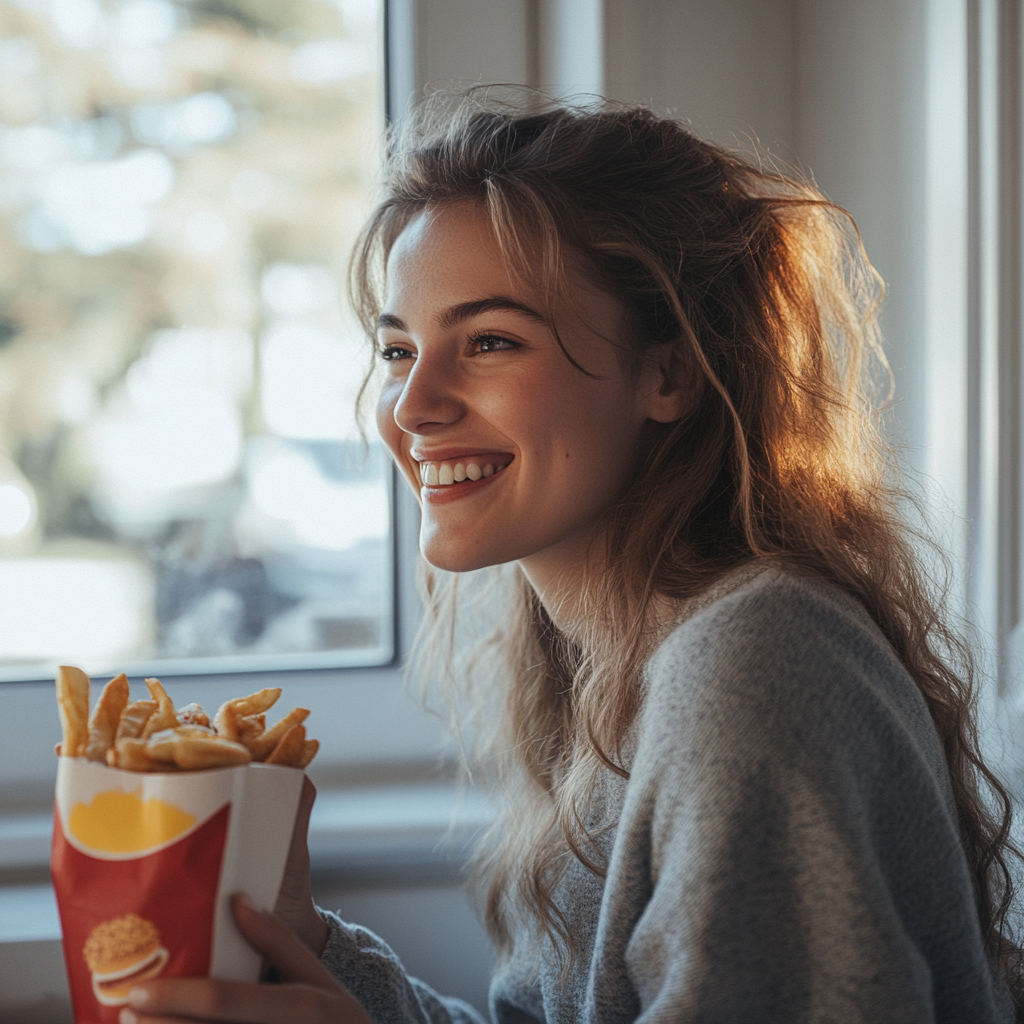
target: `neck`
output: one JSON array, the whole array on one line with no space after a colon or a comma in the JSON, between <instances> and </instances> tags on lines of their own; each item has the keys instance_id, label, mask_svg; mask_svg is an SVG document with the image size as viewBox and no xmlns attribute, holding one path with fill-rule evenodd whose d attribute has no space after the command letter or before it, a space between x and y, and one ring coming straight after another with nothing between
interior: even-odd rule
<instances>
[{"instance_id":1,"label":"neck","mask_svg":"<svg viewBox=\"0 0 1024 1024\"><path fill-rule=\"evenodd\" d=\"M588 538L583 542L578 542L567 548L548 549L518 560L519 564L555 626L561 630L566 630L584 613L583 594L585 577L601 569L601 564L604 560L603 553L599 555L600 544L594 543L594 538Z\"/></svg>"},{"instance_id":2,"label":"neck","mask_svg":"<svg viewBox=\"0 0 1024 1024\"><path fill-rule=\"evenodd\" d=\"M568 557L569 552L561 552L561 558L551 551L542 552L519 560L520 566L544 607L553 624L561 631L570 631L588 613L584 597L587 577L594 578L594 574L603 572L606 558L602 545L592 538ZM679 611L679 601L655 591L649 598L644 613L647 625L660 635L674 627Z\"/></svg>"}]
</instances>

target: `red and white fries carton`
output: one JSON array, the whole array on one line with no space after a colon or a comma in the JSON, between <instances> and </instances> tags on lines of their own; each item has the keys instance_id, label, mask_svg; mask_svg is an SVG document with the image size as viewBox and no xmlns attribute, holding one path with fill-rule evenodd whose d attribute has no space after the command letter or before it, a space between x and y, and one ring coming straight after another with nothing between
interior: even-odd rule
<instances>
[{"instance_id":1,"label":"red and white fries carton","mask_svg":"<svg viewBox=\"0 0 1024 1024\"><path fill-rule=\"evenodd\" d=\"M63 945L76 1024L115 1022L131 988L141 981L161 977L205 976L255 982L260 970L260 957L243 940L233 922L228 898L235 892L246 892L257 908L273 908L283 876L304 775L301 769L260 764L167 774L128 772L81 758L59 758L51 867L63 932Z\"/></svg>"}]
</instances>

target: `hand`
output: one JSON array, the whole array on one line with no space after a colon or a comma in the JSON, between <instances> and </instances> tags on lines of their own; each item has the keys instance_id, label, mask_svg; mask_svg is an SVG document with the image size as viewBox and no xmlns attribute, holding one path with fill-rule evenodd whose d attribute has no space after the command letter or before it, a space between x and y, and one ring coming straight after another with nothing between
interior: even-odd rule
<instances>
[{"instance_id":1,"label":"hand","mask_svg":"<svg viewBox=\"0 0 1024 1024\"><path fill-rule=\"evenodd\" d=\"M309 820L317 790L307 776L304 781L284 875L275 909L276 916L288 926L309 948L318 958L322 953L328 938L328 928L316 910L311 896L310 865L307 838Z\"/></svg>"},{"instance_id":2,"label":"hand","mask_svg":"<svg viewBox=\"0 0 1024 1024\"><path fill-rule=\"evenodd\" d=\"M237 926L245 939L278 972L281 984L260 984L197 978L161 979L140 985L129 994L129 1007L121 1011L119 1024L186 1024L197 1021L265 1024L372 1024L362 1007L322 966L318 957L273 914L255 909L244 896L235 895L232 905Z\"/></svg>"}]
</instances>

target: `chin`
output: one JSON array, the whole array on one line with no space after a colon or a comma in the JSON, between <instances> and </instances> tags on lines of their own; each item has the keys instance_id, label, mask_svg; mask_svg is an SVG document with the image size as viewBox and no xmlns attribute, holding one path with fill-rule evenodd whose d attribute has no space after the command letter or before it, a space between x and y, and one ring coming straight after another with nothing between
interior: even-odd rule
<instances>
[{"instance_id":1,"label":"chin","mask_svg":"<svg viewBox=\"0 0 1024 1024\"><path fill-rule=\"evenodd\" d=\"M521 555L492 548L485 548L464 543L448 544L439 542L438 538L421 538L421 554L432 567L447 572L468 572L516 560Z\"/></svg>"},{"instance_id":2,"label":"chin","mask_svg":"<svg viewBox=\"0 0 1024 1024\"><path fill-rule=\"evenodd\" d=\"M423 557L433 568L444 571L456 573L469 572L499 563L485 558L474 558L463 553L458 554L450 553L438 553L422 551Z\"/></svg>"}]
</instances>

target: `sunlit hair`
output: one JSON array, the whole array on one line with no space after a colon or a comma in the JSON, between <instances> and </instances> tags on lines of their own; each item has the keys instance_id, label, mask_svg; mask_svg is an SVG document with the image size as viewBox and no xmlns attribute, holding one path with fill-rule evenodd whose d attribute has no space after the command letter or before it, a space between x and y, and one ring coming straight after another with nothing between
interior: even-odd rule
<instances>
[{"instance_id":1,"label":"sunlit hair","mask_svg":"<svg viewBox=\"0 0 1024 1024\"><path fill-rule=\"evenodd\" d=\"M567 273L581 273L622 302L630 321L621 343L626 366L639 367L653 346L673 346L679 386L689 388L694 406L675 424L648 424L631 484L607 513L605 530L573 624L557 630L517 566L507 566L462 578L427 570L427 661L460 676L478 711L476 753L508 798L482 860L488 927L506 951L514 925L532 921L570 958L573 941L552 893L572 855L600 875L606 866L585 825L594 788L603 771L629 775L622 752L642 700L642 667L664 635L664 608L696 594L731 568L760 559L826 582L857 598L880 627L926 700L946 756L984 941L1017 994L1022 970L1006 917L1014 894L1009 798L981 759L975 726L972 657L933 596L903 517L891 458L879 435L876 412L890 385L875 320L882 289L849 215L807 182L700 140L681 124L639 108L504 105L476 92L456 103L434 103L392 140L384 194L353 259L353 295L370 334L380 312L385 258L402 229L423 209L471 201L487 212L510 269L556 307L572 306ZM492 632L467 661L460 646L466 612L485 618L490 608Z\"/></svg>"}]
</instances>

